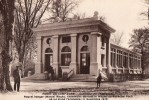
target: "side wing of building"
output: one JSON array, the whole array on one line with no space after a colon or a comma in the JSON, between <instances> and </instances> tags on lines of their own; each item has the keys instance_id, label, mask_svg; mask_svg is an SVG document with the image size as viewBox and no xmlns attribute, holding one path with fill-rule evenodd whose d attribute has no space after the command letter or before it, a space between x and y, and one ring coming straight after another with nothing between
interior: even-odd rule
<instances>
[{"instance_id":1,"label":"side wing of building","mask_svg":"<svg viewBox=\"0 0 149 100\"><path fill-rule=\"evenodd\" d=\"M142 73L141 64L141 54L134 52L122 47L112 44L110 44L110 63L111 69L113 74L126 74L124 73L131 74L140 74Z\"/></svg>"}]
</instances>

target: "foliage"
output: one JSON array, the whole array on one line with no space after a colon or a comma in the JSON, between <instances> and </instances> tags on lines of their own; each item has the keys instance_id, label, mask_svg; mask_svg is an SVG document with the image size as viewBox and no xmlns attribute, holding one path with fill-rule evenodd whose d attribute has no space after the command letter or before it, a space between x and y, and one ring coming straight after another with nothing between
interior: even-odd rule
<instances>
[{"instance_id":1,"label":"foliage","mask_svg":"<svg viewBox=\"0 0 149 100\"><path fill-rule=\"evenodd\" d=\"M147 66L148 68L149 64L149 57L148 59L149 53L149 29L147 28L141 29L143 28L139 29L135 29L134 31L134 34L131 35L131 38L129 43L130 45L130 47L132 47L134 51L139 52L142 54L141 61L141 66L144 73L145 70Z\"/></svg>"},{"instance_id":2,"label":"foliage","mask_svg":"<svg viewBox=\"0 0 149 100\"><path fill-rule=\"evenodd\" d=\"M145 2L145 8L146 6L148 10L141 13L141 15L147 16L148 19L146 20L149 20L149 0L144 0Z\"/></svg>"},{"instance_id":3,"label":"foliage","mask_svg":"<svg viewBox=\"0 0 149 100\"><path fill-rule=\"evenodd\" d=\"M24 76L27 76L29 71L31 71L31 74L34 74L35 72L35 63L30 60L25 62L28 62L24 64L26 65L24 65L25 67L25 71Z\"/></svg>"}]
</instances>

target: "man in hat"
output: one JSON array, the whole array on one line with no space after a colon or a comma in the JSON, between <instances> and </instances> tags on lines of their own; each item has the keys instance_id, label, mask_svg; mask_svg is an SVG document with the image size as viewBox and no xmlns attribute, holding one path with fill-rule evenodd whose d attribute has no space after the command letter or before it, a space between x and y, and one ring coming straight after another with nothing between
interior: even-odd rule
<instances>
[{"instance_id":1,"label":"man in hat","mask_svg":"<svg viewBox=\"0 0 149 100\"><path fill-rule=\"evenodd\" d=\"M21 78L21 72L20 72L19 66L16 66L16 69L13 71L13 78L14 78L14 90L16 91L16 88L17 88L17 91L19 92L19 89L20 89L20 78ZM17 87L16 86L17 86Z\"/></svg>"}]
</instances>

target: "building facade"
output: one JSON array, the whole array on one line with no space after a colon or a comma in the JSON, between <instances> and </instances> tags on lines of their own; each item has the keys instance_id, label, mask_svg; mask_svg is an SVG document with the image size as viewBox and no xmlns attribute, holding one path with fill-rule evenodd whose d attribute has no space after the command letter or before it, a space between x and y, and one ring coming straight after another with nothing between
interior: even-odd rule
<instances>
[{"instance_id":1,"label":"building facade","mask_svg":"<svg viewBox=\"0 0 149 100\"><path fill-rule=\"evenodd\" d=\"M66 72L68 73L73 71L73 75L80 74L87 74L95 76L99 74L99 70L106 74L127 73L141 73L141 55L139 54L134 53L124 48L111 44L110 43L109 38L110 40L110 34L115 31L115 30L102 21L98 20L98 17L91 17L93 18L88 18L79 20L75 20L64 22L60 22L49 24L43 24L41 25L37 28L33 29L34 31L37 35L38 51L38 55L37 59L38 59L35 69L35 73L43 73L48 69L49 65L53 67L56 77L60 74L58 69L62 69L62 73Z\"/></svg>"}]
</instances>

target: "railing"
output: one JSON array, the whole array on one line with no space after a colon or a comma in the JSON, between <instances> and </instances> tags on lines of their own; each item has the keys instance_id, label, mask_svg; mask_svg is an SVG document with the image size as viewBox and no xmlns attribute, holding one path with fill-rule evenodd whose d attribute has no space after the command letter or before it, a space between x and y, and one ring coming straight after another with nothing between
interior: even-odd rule
<instances>
[{"instance_id":1,"label":"railing","mask_svg":"<svg viewBox=\"0 0 149 100\"><path fill-rule=\"evenodd\" d=\"M63 75L63 80L68 80L74 73L74 69L71 69L73 70L69 70L71 71L67 73L68 72L64 72Z\"/></svg>"},{"instance_id":2,"label":"railing","mask_svg":"<svg viewBox=\"0 0 149 100\"><path fill-rule=\"evenodd\" d=\"M70 72L68 74L67 78L69 79L74 73L74 69L70 70Z\"/></svg>"}]
</instances>

